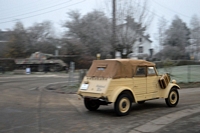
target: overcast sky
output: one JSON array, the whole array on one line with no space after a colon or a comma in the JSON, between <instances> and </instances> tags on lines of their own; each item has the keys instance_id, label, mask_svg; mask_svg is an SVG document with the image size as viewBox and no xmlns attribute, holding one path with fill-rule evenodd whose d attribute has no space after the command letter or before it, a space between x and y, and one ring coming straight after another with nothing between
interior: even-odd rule
<instances>
[{"instance_id":1,"label":"overcast sky","mask_svg":"<svg viewBox=\"0 0 200 133\"><path fill-rule=\"evenodd\" d=\"M67 18L66 12L76 9L80 11L83 15L95 9L99 9L104 11L108 13L108 8L105 7L111 5L112 0L0 0L0 30L12 29L16 21L16 20L20 20L25 26L25 27L30 26L35 22L41 22L45 20L49 20L53 22L58 34L62 30L60 24L64 22ZM178 15L183 21L187 23L188 27L192 16L195 14L199 16L200 10L200 0L148 0L149 4L149 9L147 10L154 13L154 19L151 25L151 27L148 31L151 36L151 38L154 42L157 30L157 25L159 17L163 17L168 21L169 25L173 19L175 15Z\"/></svg>"}]
</instances>

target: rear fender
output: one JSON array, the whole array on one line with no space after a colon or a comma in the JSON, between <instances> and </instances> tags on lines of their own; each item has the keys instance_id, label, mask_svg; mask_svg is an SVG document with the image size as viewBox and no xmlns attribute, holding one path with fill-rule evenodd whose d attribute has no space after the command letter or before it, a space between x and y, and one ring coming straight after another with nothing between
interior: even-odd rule
<instances>
[{"instance_id":1,"label":"rear fender","mask_svg":"<svg viewBox=\"0 0 200 133\"><path fill-rule=\"evenodd\" d=\"M114 94L112 96L109 101L111 102L115 102L120 94L124 91L130 91L132 96L133 96L133 101L136 101L134 92L129 88L125 86L121 86L116 88L115 89Z\"/></svg>"}]
</instances>

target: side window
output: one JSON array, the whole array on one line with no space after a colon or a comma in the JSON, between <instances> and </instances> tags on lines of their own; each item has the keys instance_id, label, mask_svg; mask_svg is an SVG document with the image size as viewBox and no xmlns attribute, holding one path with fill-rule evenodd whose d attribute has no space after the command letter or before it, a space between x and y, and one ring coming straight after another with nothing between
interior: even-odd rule
<instances>
[{"instance_id":1,"label":"side window","mask_svg":"<svg viewBox=\"0 0 200 133\"><path fill-rule=\"evenodd\" d=\"M136 76L146 76L146 67L137 67L136 72Z\"/></svg>"},{"instance_id":2,"label":"side window","mask_svg":"<svg viewBox=\"0 0 200 133\"><path fill-rule=\"evenodd\" d=\"M156 75L156 73L154 67L148 67L148 75Z\"/></svg>"}]
</instances>

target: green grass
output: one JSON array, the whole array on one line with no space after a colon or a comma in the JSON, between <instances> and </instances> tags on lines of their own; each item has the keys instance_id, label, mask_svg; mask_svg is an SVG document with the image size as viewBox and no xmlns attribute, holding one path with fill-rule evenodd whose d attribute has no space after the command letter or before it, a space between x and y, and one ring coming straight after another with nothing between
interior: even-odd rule
<instances>
[{"instance_id":1,"label":"green grass","mask_svg":"<svg viewBox=\"0 0 200 133\"><path fill-rule=\"evenodd\" d=\"M175 66L167 69L163 68L159 69L158 70L159 75L161 75L167 72L169 72L171 76L171 78L176 80L178 83L183 82L181 83L196 82L200 82L200 65L186 65L184 66Z\"/></svg>"}]
</instances>

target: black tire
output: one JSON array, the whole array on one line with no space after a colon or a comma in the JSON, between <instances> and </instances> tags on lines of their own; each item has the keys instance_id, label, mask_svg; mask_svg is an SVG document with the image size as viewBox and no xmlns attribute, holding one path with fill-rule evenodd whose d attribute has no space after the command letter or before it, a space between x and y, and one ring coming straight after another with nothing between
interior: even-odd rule
<instances>
[{"instance_id":1,"label":"black tire","mask_svg":"<svg viewBox=\"0 0 200 133\"><path fill-rule=\"evenodd\" d=\"M179 100L179 94L177 88L171 88L171 89L169 93L168 98L165 99L165 101L168 107L169 106L170 107L174 107L178 104Z\"/></svg>"},{"instance_id":2,"label":"black tire","mask_svg":"<svg viewBox=\"0 0 200 133\"><path fill-rule=\"evenodd\" d=\"M49 69L50 72L55 72L56 70L55 66L53 65L51 65Z\"/></svg>"},{"instance_id":3,"label":"black tire","mask_svg":"<svg viewBox=\"0 0 200 133\"><path fill-rule=\"evenodd\" d=\"M125 94L121 94L117 99L114 106L115 111L117 115L122 116L128 115L130 111L132 103L131 104L131 99L129 95L124 93Z\"/></svg>"},{"instance_id":4,"label":"black tire","mask_svg":"<svg viewBox=\"0 0 200 133\"><path fill-rule=\"evenodd\" d=\"M144 101L138 101L138 104L144 104L146 102Z\"/></svg>"},{"instance_id":5,"label":"black tire","mask_svg":"<svg viewBox=\"0 0 200 133\"><path fill-rule=\"evenodd\" d=\"M84 104L86 108L90 111L94 111L98 109L100 105L98 101L99 100L93 100L89 98L84 98Z\"/></svg>"}]
</instances>

